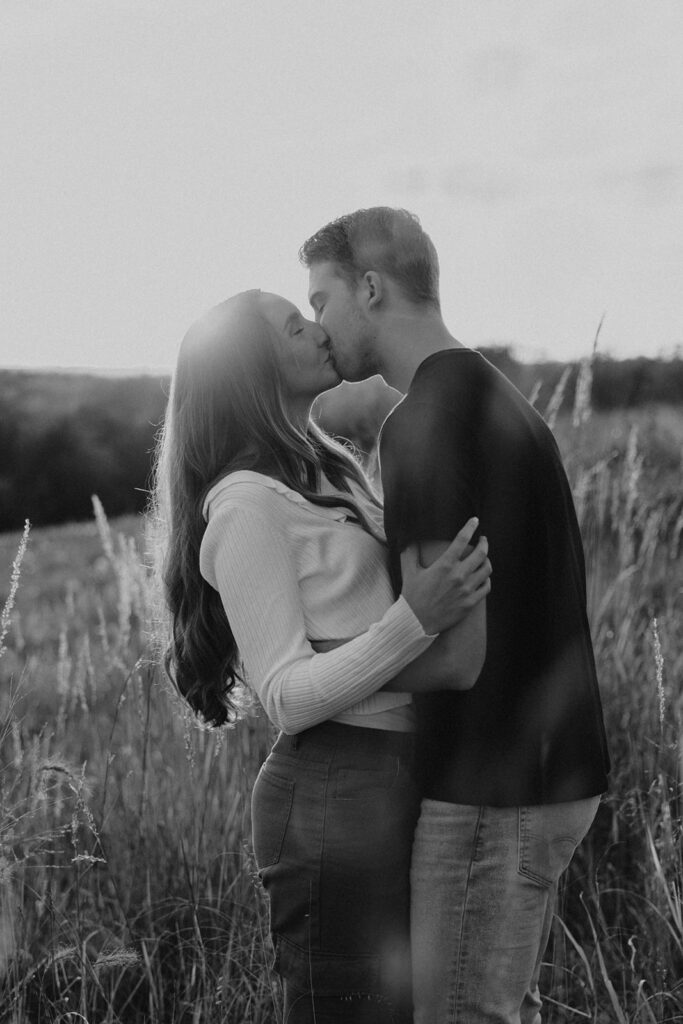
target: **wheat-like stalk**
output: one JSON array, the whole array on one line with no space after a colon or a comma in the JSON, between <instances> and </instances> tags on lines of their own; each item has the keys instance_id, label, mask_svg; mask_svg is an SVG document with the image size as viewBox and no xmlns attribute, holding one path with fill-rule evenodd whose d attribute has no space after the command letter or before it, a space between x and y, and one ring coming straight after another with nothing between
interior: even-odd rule
<instances>
[{"instance_id":1,"label":"wheat-like stalk","mask_svg":"<svg viewBox=\"0 0 683 1024\"><path fill-rule=\"evenodd\" d=\"M12 611L15 603L21 572L21 567L28 543L30 526L28 518L25 523L22 535L12 566L9 593L0 616L0 658L6 650L5 641L10 624Z\"/></svg>"}]
</instances>

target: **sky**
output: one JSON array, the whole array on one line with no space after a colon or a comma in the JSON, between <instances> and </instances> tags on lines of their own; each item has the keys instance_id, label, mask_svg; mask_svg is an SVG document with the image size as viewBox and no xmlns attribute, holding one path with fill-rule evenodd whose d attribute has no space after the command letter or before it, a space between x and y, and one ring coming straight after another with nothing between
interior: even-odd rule
<instances>
[{"instance_id":1,"label":"sky","mask_svg":"<svg viewBox=\"0 0 683 1024\"><path fill-rule=\"evenodd\" d=\"M319 227L340 214L371 205L403 206L416 213L440 252L442 311L452 333L467 346L510 345L519 358L573 360L589 354L602 315L599 351L614 358L673 355L683 346L683 1L666 0L230 0L1 0L0 22L0 366L159 370L172 368L181 338L191 322L211 305L247 287L275 291L307 309L307 275L296 259L300 244Z\"/></svg>"}]
</instances>

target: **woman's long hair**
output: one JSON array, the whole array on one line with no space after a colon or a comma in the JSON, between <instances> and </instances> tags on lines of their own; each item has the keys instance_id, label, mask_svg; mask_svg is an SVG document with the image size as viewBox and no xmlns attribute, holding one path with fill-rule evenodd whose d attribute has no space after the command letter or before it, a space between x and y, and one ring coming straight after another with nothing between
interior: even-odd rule
<instances>
[{"instance_id":1,"label":"woman's long hair","mask_svg":"<svg viewBox=\"0 0 683 1024\"><path fill-rule=\"evenodd\" d=\"M199 568L200 547L206 526L201 509L209 488L230 471L249 469L275 477L319 506L346 506L360 526L377 537L376 528L353 498L350 483L354 481L379 510L380 505L362 471L352 455L311 421L302 429L287 416L272 329L262 311L259 290L243 292L213 308L190 328L181 344L164 424L156 447L152 515L163 548L161 573L171 624L171 638L164 655L165 670L188 703L207 723L218 726L237 718L239 707L231 691L242 680L239 653L219 595L202 577ZM320 495L320 483L323 472L339 494Z\"/></svg>"}]
</instances>

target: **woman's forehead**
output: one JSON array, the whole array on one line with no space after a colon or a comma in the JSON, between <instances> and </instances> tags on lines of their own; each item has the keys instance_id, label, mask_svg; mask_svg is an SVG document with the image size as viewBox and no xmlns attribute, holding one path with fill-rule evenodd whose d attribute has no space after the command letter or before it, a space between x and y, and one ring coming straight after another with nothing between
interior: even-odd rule
<instances>
[{"instance_id":1,"label":"woman's forehead","mask_svg":"<svg viewBox=\"0 0 683 1024\"><path fill-rule=\"evenodd\" d=\"M297 308L291 301L273 293L262 292L260 299L262 309L264 313L274 326L282 328L290 316L298 312Z\"/></svg>"}]
</instances>

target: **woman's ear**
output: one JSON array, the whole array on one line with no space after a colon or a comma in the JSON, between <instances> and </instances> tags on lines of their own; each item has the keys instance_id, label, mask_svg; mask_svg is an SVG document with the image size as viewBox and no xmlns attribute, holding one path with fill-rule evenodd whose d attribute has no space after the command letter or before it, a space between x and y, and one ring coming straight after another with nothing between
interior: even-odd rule
<instances>
[{"instance_id":1,"label":"woman's ear","mask_svg":"<svg viewBox=\"0 0 683 1024\"><path fill-rule=\"evenodd\" d=\"M372 310L382 301L383 293L383 284L381 275L375 271L367 271L363 277L366 295L365 295L367 307Z\"/></svg>"}]
</instances>

